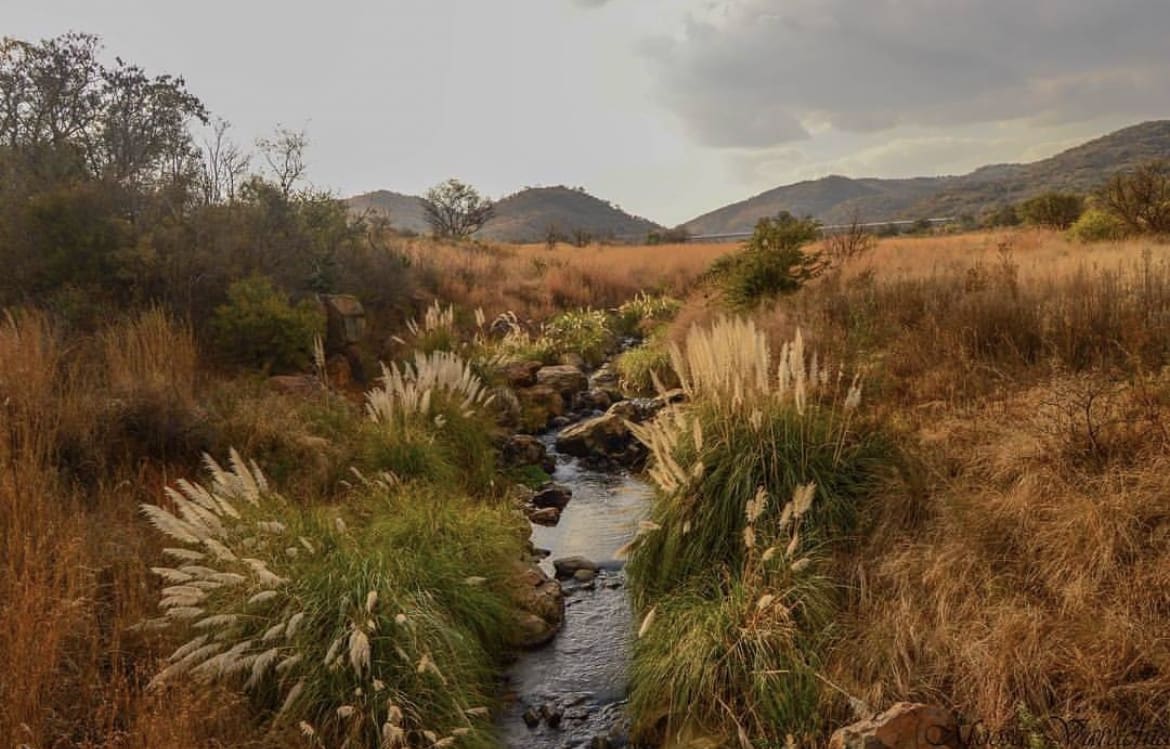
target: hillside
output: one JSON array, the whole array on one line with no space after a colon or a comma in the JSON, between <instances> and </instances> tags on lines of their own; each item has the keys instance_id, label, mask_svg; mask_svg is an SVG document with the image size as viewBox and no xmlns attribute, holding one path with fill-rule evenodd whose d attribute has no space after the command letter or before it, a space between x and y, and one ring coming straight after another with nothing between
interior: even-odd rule
<instances>
[{"instance_id":1,"label":"hillside","mask_svg":"<svg viewBox=\"0 0 1170 749\"><path fill-rule=\"evenodd\" d=\"M663 228L649 220L626 213L619 208L582 190L558 186L529 188L500 200L496 206L496 215L480 234L486 238L507 241L539 241L545 238L550 227L555 227L561 234L568 235L579 230L598 237L644 237L648 232Z\"/></svg>"},{"instance_id":2,"label":"hillside","mask_svg":"<svg viewBox=\"0 0 1170 749\"><path fill-rule=\"evenodd\" d=\"M1134 125L1088 142L1041 161L1024 164L1005 164L982 167L966 175L902 179L850 178L836 175L779 187L703 215L683 224L690 232L701 235L749 231L758 219L785 210L798 215L811 215L829 224L849 222L856 215L867 221L910 219L977 214L996 205L1016 202L1046 190L1057 189L1085 192L1095 189L1111 175L1151 159L1170 157L1170 119Z\"/></svg>"},{"instance_id":3,"label":"hillside","mask_svg":"<svg viewBox=\"0 0 1170 749\"><path fill-rule=\"evenodd\" d=\"M478 235L482 238L500 241L523 242L543 241L552 226L566 237L582 230L595 237L622 237L639 238L662 227L646 219L630 215L619 208L580 189L557 186L528 188L500 200L496 205L496 215ZM349 198L347 202L351 209L359 212L368 210L387 216L394 227L420 232L428 231L419 197L382 190Z\"/></svg>"},{"instance_id":4,"label":"hillside","mask_svg":"<svg viewBox=\"0 0 1170 749\"><path fill-rule=\"evenodd\" d=\"M395 228L417 232L426 232L429 228L425 220L422 203L418 197L386 190L380 190L348 198L346 202L351 210L357 213L371 212L388 218Z\"/></svg>"}]
</instances>

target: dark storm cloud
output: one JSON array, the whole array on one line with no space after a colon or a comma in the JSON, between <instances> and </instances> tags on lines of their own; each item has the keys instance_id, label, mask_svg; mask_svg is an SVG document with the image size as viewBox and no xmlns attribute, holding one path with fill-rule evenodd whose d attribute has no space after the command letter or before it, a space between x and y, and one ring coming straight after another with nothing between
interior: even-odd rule
<instances>
[{"instance_id":1,"label":"dark storm cloud","mask_svg":"<svg viewBox=\"0 0 1170 749\"><path fill-rule=\"evenodd\" d=\"M767 147L808 137L802 122L825 123L842 130L868 132L902 125L951 126L1028 117L1048 124L1078 121L1106 114L1160 115L1170 110L1170 55L1166 54L1166 33L1170 26L1170 2L1160 0L733 0L712 6L704 17L691 17L681 35L647 42L643 52L651 60L663 102L679 115L703 144L716 146Z\"/></svg>"}]
</instances>

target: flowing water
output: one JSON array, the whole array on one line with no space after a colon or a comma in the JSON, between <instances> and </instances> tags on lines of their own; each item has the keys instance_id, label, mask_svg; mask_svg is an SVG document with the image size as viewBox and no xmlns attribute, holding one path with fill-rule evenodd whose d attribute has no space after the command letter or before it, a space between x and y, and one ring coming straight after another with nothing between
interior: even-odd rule
<instances>
[{"instance_id":1,"label":"flowing water","mask_svg":"<svg viewBox=\"0 0 1170 749\"><path fill-rule=\"evenodd\" d=\"M507 688L514 700L500 718L500 735L506 746L527 749L559 749L563 747L589 747L595 736L606 736L621 724L625 700L630 643L632 636L631 610L621 563L614 553L633 537L647 509L650 489L644 482L624 472L603 472L590 469L574 458L556 455L552 436L544 438L558 463L553 479L572 488L573 495L556 527L533 526L532 543L552 553L542 564L552 576L552 559L580 554L598 563L603 569L592 583L565 582L566 604L564 626L553 641L542 649L523 653L509 671ZM527 709L539 711L546 706L563 714L555 729L544 721L531 729L522 718Z\"/></svg>"}]
</instances>

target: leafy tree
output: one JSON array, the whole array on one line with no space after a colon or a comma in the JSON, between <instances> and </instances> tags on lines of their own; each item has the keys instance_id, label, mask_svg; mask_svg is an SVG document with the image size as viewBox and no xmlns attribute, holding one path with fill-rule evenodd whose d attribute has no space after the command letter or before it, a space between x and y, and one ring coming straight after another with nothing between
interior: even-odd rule
<instances>
[{"instance_id":1,"label":"leafy tree","mask_svg":"<svg viewBox=\"0 0 1170 749\"><path fill-rule=\"evenodd\" d=\"M1165 234L1170 233L1170 163L1163 161L1154 161L1142 165L1132 172L1115 175L1101 192L1099 199L1103 208L1122 222L1131 232Z\"/></svg>"},{"instance_id":2,"label":"leafy tree","mask_svg":"<svg viewBox=\"0 0 1170 749\"><path fill-rule=\"evenodd\" d=\"M1061 230L1066 230L1075 223L1084 210L1084 197L1076 194L1052 191L1031 198L1021 203L1018 210L1021 217L1028 224Z\"/></svg>"},{"instance_id":3,"label":"leafy tree","mask_svg":"<svg viewBox=\"0 0 1170 749\"><path fill-rule=\"evenodd\" d=\"M1128 231L1127 225L1111 213L1094 207L1086 210L1068 231L1068 236L1072 239L1083 242L1093 242L1118 240L1124 238Z\"/></svg>"},{"instance_id":4,"label":"leafy tree","mask_svg":"<svg viewBox=\"0 0 1170 749\"><path fill-rule=\"evenodd\" d=\"M422 201L426 220L436 237L462 239L470 236L481 229L494 216L494 203L480 195L475 188L456 179L451 179L428 190Z\"/></svg>"},{"instance_id":5,"label":"leafy tree","mask_svg":"<svg viewBox=\"0 0 1170 749\"><path fill-rule=\"evenodd\" d=\"M989 228L1008 227L1018 226L1022 221L1015 205L1005 204L997 207L988 212L983 219L983 225Z\"/></svg>"},{"instance_id":6,"label":"leafy tree","mask_svg":"<svg viewBox=\"0 0 1170 749\"><path fill-rule=\"evenodd\" d=\"M228 290L228 302L217 308L211 325L217 350L233 363L259 367L269 371L294 371L306 368L310 362L314 336L324 331L324 315L314 302L306 300L295 306L267 278L257 276L235 282Z\"/></svg>"},{"instance_id":7,"label":"leafy tree","mask_svg":"<svg viewBox=\"0 0 1170 749\"><path fill-rule=\"evenodd\" d=\"M760 219L752 235L740 252L723 256L714 263L707 274L722 290L726 303L735 308L748 308L779 295L795 291L808 281L824 272L827 266L818 253L806 253L803 248L820 237L820 223L810 218L799 219L786 212L782 212L774 218Z\"/></svg>"}]
</instances>

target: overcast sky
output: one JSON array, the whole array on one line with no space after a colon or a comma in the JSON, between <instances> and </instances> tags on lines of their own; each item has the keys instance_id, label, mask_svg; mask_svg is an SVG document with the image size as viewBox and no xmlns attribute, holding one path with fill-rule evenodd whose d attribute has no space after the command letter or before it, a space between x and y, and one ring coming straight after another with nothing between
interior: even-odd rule
<instances>
[{"instance_id":1,"label":"overcast sky","mask_svg":"<svg viewBox=\"0 0 1170 749\"><path fill-rule=\"evenodd\" d=\"M214 113L232 122L237 139L246 144L280 124L308 132L311 180L344 196L381 188L414 193L456 175L496 198L529 185L578 185L635 213L669 225L781 184L831 174L888 177L961 173L986 163L1037 159L1121 126L1170 115L1170 0L336 0L311 2L256 0L0 0L0 34L33 40L75 29L103 36L107 51L155 72L180 73Z\"/></svg>"}]
</instances>

